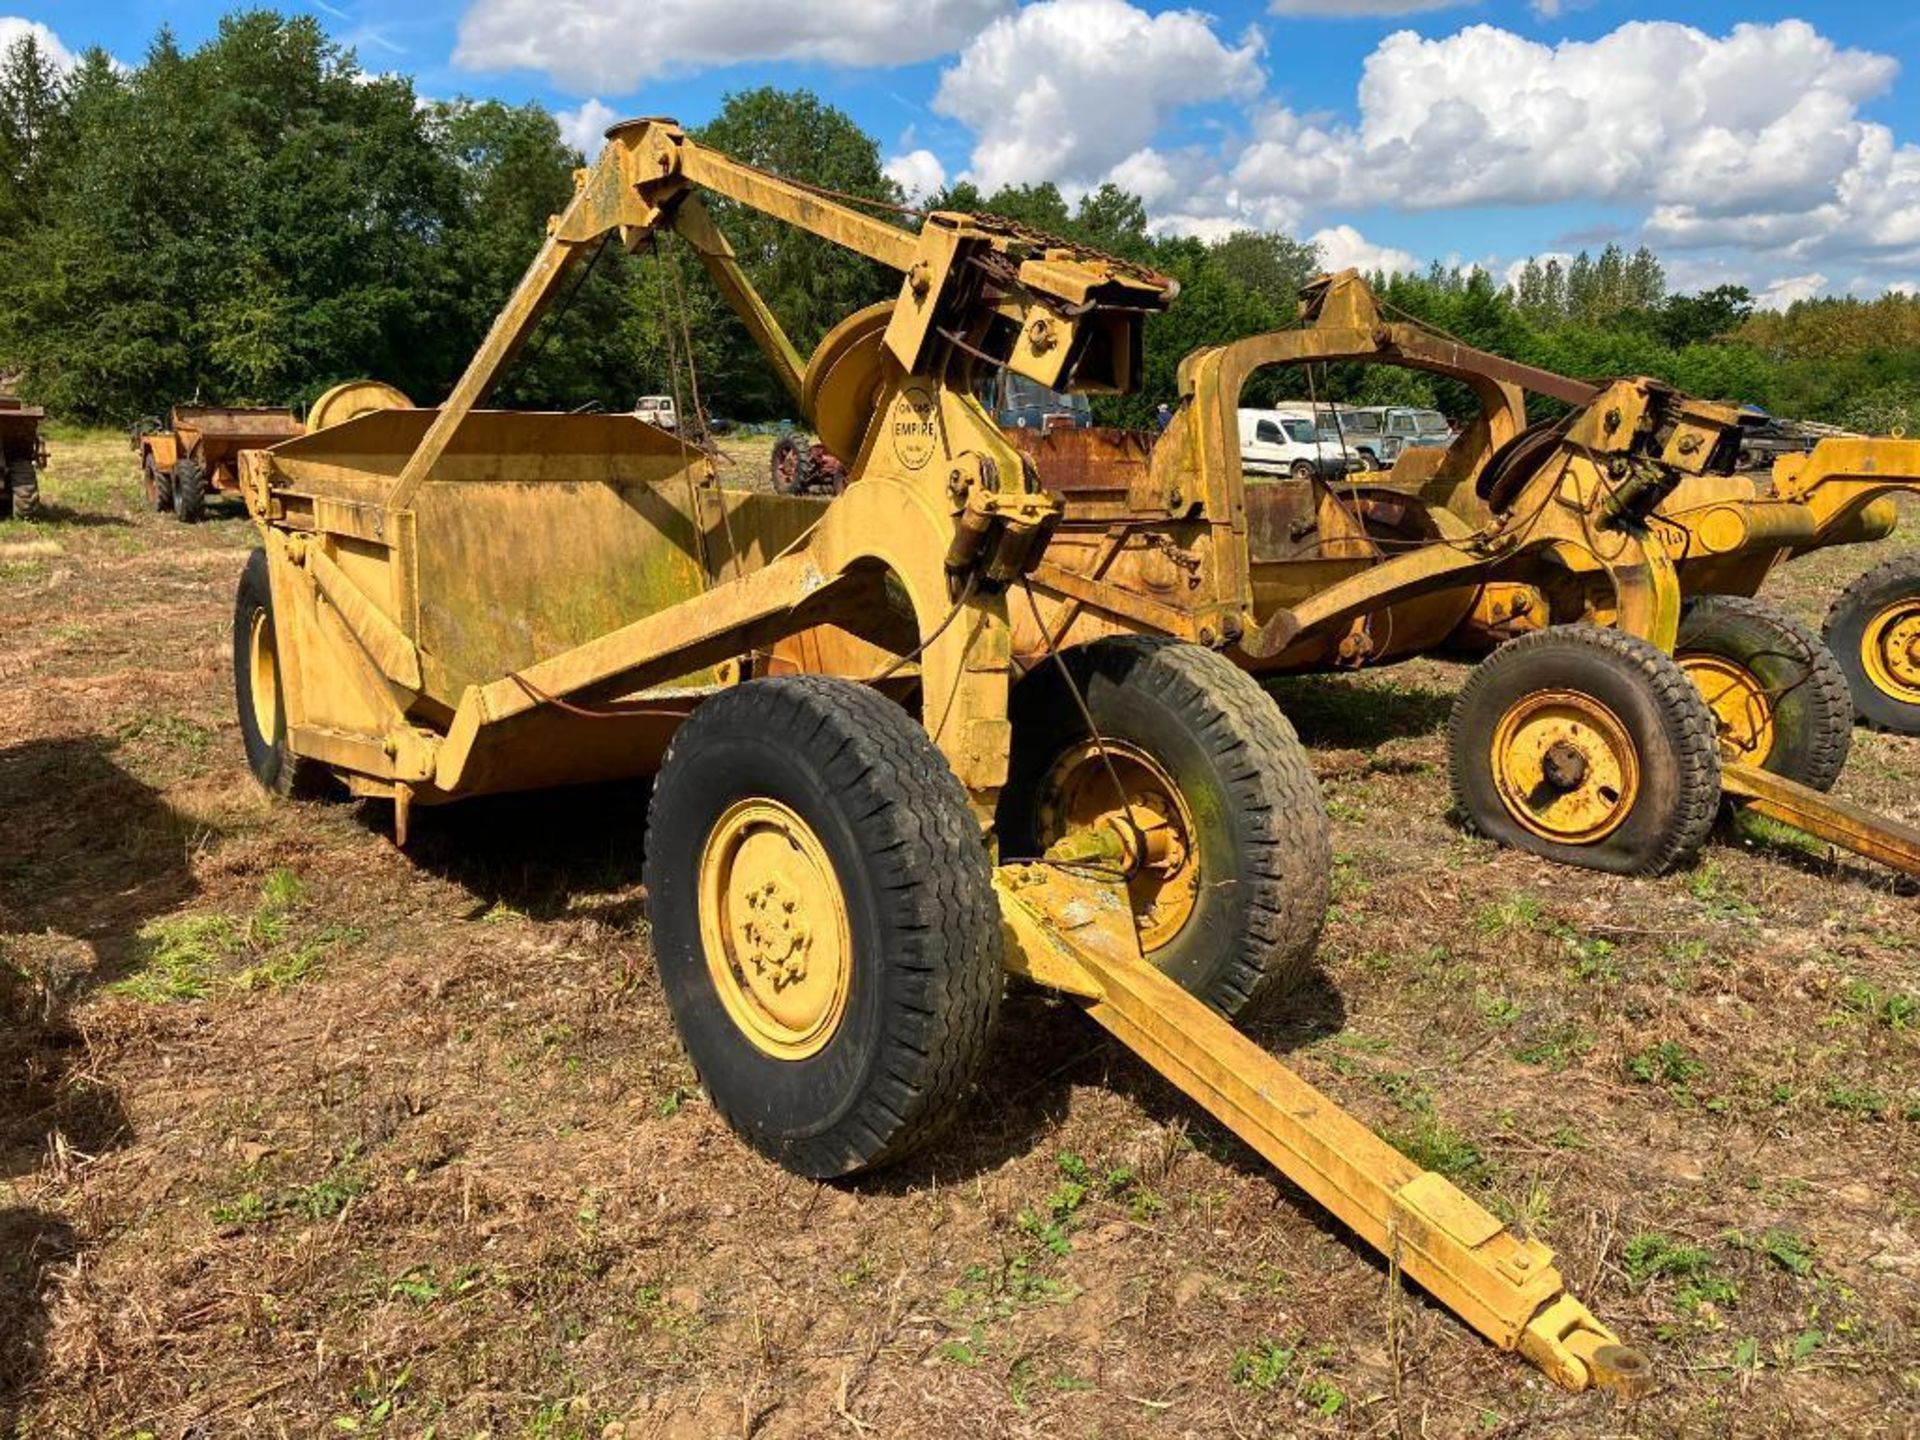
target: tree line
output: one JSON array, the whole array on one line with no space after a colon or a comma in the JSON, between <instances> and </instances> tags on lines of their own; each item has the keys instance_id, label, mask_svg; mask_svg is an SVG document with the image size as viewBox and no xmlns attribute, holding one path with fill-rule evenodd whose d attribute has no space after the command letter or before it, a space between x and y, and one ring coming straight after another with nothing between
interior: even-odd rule
<instances>
[{"instance_id":1,"label":"tree line","mask_svg":"<svg viewBox=\"0 0 1920 1440\"><path fill-rule=\"evenodd\" d=\"M207 42L188 52L163 28L137 64L124 67L96 48L63 72L29 34L0 58L0 366L25 395L71 421L127 423L185 401L303 404L340 378L380 377L428 404L444 396L536 250L582 159L541 106L420 98L408 77L369 73L310 18L252 9L227 15ZM1920 298L1814 300L1763 312L1740 286L1672 294L1655 255L1608 246L1598 254L1527 262L1508 286L1471 267L1372 277L1387 303L1485 349L1575 375L1655 374L1695 393L1760 405L1776 413L1880 429L1920 423ZM666 240L633 254L610 244L524 352L498 393L501 404L569 408L592 402L624 409L638 393L699 393L710 412L740 419L780 418L793 412L744 331L683 251ZM1154 234L1140 199L1108 184L1071 202L1049 183L983 193L963 181L924 202L930 208L991 211L1150 265L1180 281L1179 301L1148 323L1146 384L1138 395L1097 400L1104 421L1142 424L1174 391L1176 365L1188 350L1295 323L1296 291L1322 267L1316 246L1285 235L1247 230L1212 241ZM730 95L697 138L770 171L893 206L907 199L884 173L879 148L847 115L808 92L765 88ZM721 200L712 207L749 275L805 353L840 318L895 291L898 279L865 259ZM1361 403L1460 404L1447 382L1379 368L1335 366L1315 378L1316 393ZM1262 376L1252 401L1305 395L1306 376Z\"/></svg>"}]
</instances>

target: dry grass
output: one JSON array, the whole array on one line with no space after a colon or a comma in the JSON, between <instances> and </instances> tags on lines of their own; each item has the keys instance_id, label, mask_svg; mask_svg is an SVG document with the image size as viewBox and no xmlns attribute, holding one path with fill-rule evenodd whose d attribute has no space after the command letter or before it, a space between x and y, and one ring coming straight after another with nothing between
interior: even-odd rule
<instances>
[{"instance_id":1,"label":"dry grass","mask_svg":"<svg viewBox=\"0 0 1920 1440\"><path fill-rule=\"evenodd\" d=\"M1441 724L1460 669L1427 662L1376 676L1277 687L1311 743L1335 818L1340 889L1315 982L1261 1038L1363 1116L1558 1249L1581 1297L1655 1353L1666 1387L1636 1409L1559 1393L1422 1300L1151 1074L1062 1005L1017 997L973 1113L937 1157L858 1188L789 1178L735 1143L695 1092L651 976L636 879L642 796L627 789L491 803L422 816L410 854L390 847L377 809L269 804L246 777L229 702L229 603L250 531L231 513L193 530L142 512L127 454L113 437L56 435L46 519L0 544L0 1118L0 1434L61 1435L731 1436L1477 1434L1904 1434L1920 1429L1920 978L1915 901L1878 872L1780 838L1721 836L1693 871L1653 883L1561 871L1463 837L1446 819ZM1920 741L1861 734L1846 792L1917 820ZM1825 587L1878 557L1826 554L1788 571L1778 595L1816 619Z\"/></svg>"}]
</instances>

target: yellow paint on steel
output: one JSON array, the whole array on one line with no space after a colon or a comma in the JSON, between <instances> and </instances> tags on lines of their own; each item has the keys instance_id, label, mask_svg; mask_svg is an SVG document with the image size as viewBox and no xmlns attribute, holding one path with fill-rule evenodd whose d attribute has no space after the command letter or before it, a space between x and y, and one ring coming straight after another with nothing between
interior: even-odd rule
<instances>
[{"instance_id":1,"label":"yellow paint on steel","mask_svg":"<svg viewBox=\"0 0 1920 1440\"><path fill-rule=\"evenodd\" d=\"M1920 598L1905 597L1881 609L1870 619L1863 632L1860 644L1862 666L1876 688L1906 704L1920 704Z\"/></svg>"},{"instance_id":2,"label":"yellow paint on steel","mask_svg":"<svg viewBox=\"0 0 1920 1440\"><path fill-rule=\"evenodd\" d=\"M1041 782L1037 811L1042 845L1050 850L1058 841L1085 838L1101 842L1127 876L1125 881L1143 949L1150 956L1177 937L1193 914L1203 880L1201 848L1192 809L1177 783L1154 757L1128 742L1108 738L1100 746L1090 741L1072 747L1060 757Z\"/></svg>"},{"instance_id":3,"label":"yellow paint on steel","mask_svg":"<svg viewBox=\"0 0 1920 1440\"><path fill-rule=\"evenodd\" d=\"M1747 808L1912 876L1920 876L1920 829L1872 813L1848 801L1801 784L1752 764L1727 764L1722 767L1722 792Z\"/></svg>"},{"instance_id":4,"label":"yellow paint on steel","mask_svg":"<svg viewBox=\"0 0 1920 1440\"><path fill-rule=\"evenodd\" d=\"M341 382L328 389L309 407L306 423L308 431L320 430L375 410L413 408L412 400L396 387L377 380L363 379Z\"/></svg>"},{"instance_id":5,"label":"yellow paint on steel","mask_svg":"<svg viewBox=\"0 0 1920 1440\"><path fill-rule=\"evenodd\" d=\"M637 122L616 129L448 399L438 411L364 415L321 436L243 455L248 503L266 539L281 623L290 743L359 779L424 801L562 779L574 753L622 749L631 726L667 731L705 688L686 679L827 625L916 660L922 721L986 831L1007 773L1011 631L1005 594L1062 517L1032 469L966 388L980 346L1017 374L1082 390L1130 389L1143 317L1172 299L1172 281L989 217L939 214L911 233L704 150L670 122ZM836 443L857 449L847 489L802 530L771 526L762 544L704 460L687 451L632 470L639 426L496 414L476 409L589 247L612 235L633 248L681 216L698 185L897 268L903 288L879 342L871 316L818 355L801 380ZM1089 1001L1089 1012L1466 1321L1571 1389L1633 1376L1633 1354L1566 1292L1547 1247L1509 1233L1484 1209L1380 1140L1157 970L1139 948L1132 890L1041 866L997 872L1009 969ZM771 1057L818 1054L858 996L846 895L821 840L792 809L765 797L728 809L695 857L704 948L718 994L747 1041ZM1239 383L1183 367L1183 420L1094 524L1174 544L1195 566L1181 602L1150 601L1202 643L1226 643L1252 619L1245 504L1232 419ZM1650 569L1635 548L1593 524L1594 506L1614 494L1593 468L1624 439L1579 436L1575 483L1543 482L1539 525L1494 535L1464 565L1476 584L1499 557L1577 541L1613 576ZM421 658L424 701L401 713L394 685L347 622L294 552L310 543L327 552ZM696 222L683 229L790 389L800 367L717 236ZM608 609L602 577L576 563L581 527L618 503L645 592ZM1452 373L1445 349L1389 326L1377 341L1356 294L1328 299L1341 344L1424 346L1429 370ZM1149 864L1168 865L1173 816L1128 802L1124 834ZM1390 604L1441 589L1457 577L1430 560L1425 571L1389 576ZM1523 417L1513 367L1479 387L1510 429ZM1084 606L1112 623L1147 624L1097 589ZM470 663L453 677L438 637L464 636ZM1331 515L1343 541L1365 540L1360 522ZM551 615L553 639L536 644L525 622ZM556 449L553 434L608 442Z\"/></svg>"},{"instance_id":6,"label":"yellow paint on steel","mask_svg":"<svg viewBox=\"0 0 1920 1440\"><path fill-rule=\"evenodd\" d=\"M845 900L833 864L818 836L793 809L771 798L754 798L733 804L715 823L698 859L702 943L710 976L729 1017L756 1049L777 1059L796 1060L818 1053L832 1038L845 1012L852 986L854 952Z\"/></svg>"},{"instance_id":7,"label":"yellow paint on steel","mask_svg":"<svg viewBox=\"0 0 1920 1440\"><path fill-rule=\"evenodd\" d=\"M1535 1239L1522 1239L1441 1175L1423 1170L1143 958L1131 925L1128 899L1120 886L1046 865L1007 865L995 871L1010 971L1083 999L1089 1015L1230 1129L1375 1250L1394 1259L1401 1271L1501 1348L1519 1351L1557 1383L1573 1391L1600 1384L1638 1393L1652 1379L1644 1356L1620 1344L1618 1336L1568 1293L1551 1249Z\"/></svg>"},{"instance_id":8,"label":"yellow paint on steel","mask_svg":"<svg viewBox=\"0 0 1920 1440\"><path fill-rule=\"evenodd\" d=\"M1675 654L1675 659L1701 693L1713 714L1722 751L1728 758L1761 765L1772 752L1776 737L1773 695L1750 669L1724 656L1705 652L1686 651Z\"/></svg>"},{"instance_id":9,"label":"yellow paint on steel","mask_svg":"<svg viewBox=\"0 0 1920 1440\"><path fill-rule=\"evenodd\" d=\"M1535 692L1519 699L1501 717L1490 739L1492 771L1502 803L1517 822L1540 837L1556 843L1579 845L1597 843L1624 822L1639 797L1640 760L1629 732L1612 710L1596 698L1580 692L1555 689Z\"/></svg>"},{"instance_id":10,"label":"yellow paint on steel","mask_svg":"<svg viewBox=\"0 0 1920 1440\"><path fill-rule=\"evenodd\" d=\"M254 611L249 629L248 647L251 709L261 736L271 745L279 739L282 726L278 662L274 641L272 619L264 607Z\"/></svg>"}]
</instances>

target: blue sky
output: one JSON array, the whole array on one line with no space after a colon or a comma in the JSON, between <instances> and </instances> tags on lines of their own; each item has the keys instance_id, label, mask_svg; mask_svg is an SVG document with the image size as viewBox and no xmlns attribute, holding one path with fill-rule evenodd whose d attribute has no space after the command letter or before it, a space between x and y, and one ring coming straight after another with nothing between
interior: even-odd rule
<instances>
[{"instance_id":1,"label":"blue sky","mask_svg":"<svg viewBox=\"0 0 1920 1440\"><path fill-rule=\"evenodd\" d=\"M1131 0L314 0L304 6L372 70L408 72L424 96L485 95L547 103L586 142L606 116L646 113L703 121L728 90L765 83L809 86L844 107L877 138L902 182L920 186L965 173L983 181L1053 179L1071 192L1111 177L1146 196L1157 226L1206 234L1259 224L1319 238L1333 263L1480 262L1500 275L1519 258L1619 242L1653 244L1681 288L1736 280L1780 303L1804 294L1920 287L1920 9L1882 4L1638 4L1623 0L1227 0L1202 8ZM131 62L164 22L189 46L211 33L226 5L137 0L0 0L0 13L46 26L69 51L97 43Z\"/></svg>"}]
</instances>

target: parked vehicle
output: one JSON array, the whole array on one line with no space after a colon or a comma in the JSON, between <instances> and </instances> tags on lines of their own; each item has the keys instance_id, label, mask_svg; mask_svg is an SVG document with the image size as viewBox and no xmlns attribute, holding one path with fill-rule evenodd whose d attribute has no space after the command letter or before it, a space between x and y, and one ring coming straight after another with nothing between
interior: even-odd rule
<instances>
[{"instance_id":1,"label":"parked vehicle","mask_svg":"<svg viewBox=\"0 0 1920 1440\"><path fill-rule=\"evenodd\" d=\"M979 398L1002 429L1029 429L1045 434L1061 428L1090 428L1094 424L1090 400L1084 395L1056 391L1027 378L1002 369L980 388Z\"/></svg>"},{"instance_id":2,"label":"parked vehicle","mask_svg":"<svg viewBox=\"0 0 1920 1440\"><path fill-rule=\"evenodd\" d=\"M140 459L142 481L149 501L158 512L170 509L185 524L203 519L209 493L238 494L237 458L241 450L263 448L306 433L306 428L289 407L174 406L165 425L156 420L144 421L129 438Z\"/></svg>"},{"instance_id":3,"label":"parked vehicle","mask_svg":"<svg viewBox=\"0 0 1920 1440\"><path fill-rule=\"evenodd\" d=\"M1743 431L1738 463L1741 470L1767 471L1783 456L1808 454L1824 439L1847 436L1850 432L1836 426L1807 421L1776 418L1756 406L1747 406L1741 412L1747 422Z\"/></svg>"},{"instance_id":4,"label":"parked vehicle","mask_svg":"<svg viewBox=\"0 0 1920 1440\"><path fill-rule=\"evenodd\" d=\"M841 461L816 439L797 431L789 431L777 439L770 455L771 482L776 493L787 495L834 495L842 490L846 482L846 470Z\"/></svg>"},{"instance_id":5,"label":"parked vehicle","mask_svg":"<svg viewBox=\"0 0 1920 1440\"><path fill-rule=\"evenodd\" d=\"M1310 479L1317 475L1336 479L1359 465L1350 461L1338 438L1319 428L1309 407L1302 406L1297 413L1290 406L1270 409L1240 409L1237 414L1243 471L1250 475L1290 475L1299 479Z\"/></svg>"},{"instance_id":6,"label":"parked vehicle","mask_svg":"<svg viewBox=\"0 0 1920 1440\"><path fill-rule=\"evenodd\" d=\"M656 395L639 397L632 412L636 417L670 432L678 432L679 426L676 402L672 396Z\"/></svg>"},{"instance_id":7,"label":"parked vehicle","mask_svg":"<svg viewBox=\"0 0 1920 1440\"><path fill-rule=\"evenodd\" d=\"M39 407L27 406L17 397L0 395L0 521L15 518L25 520L34 518L39 506L38 470L47 464L47 448L39 429L46 413Z\"/></svg>"},{"instance_id":8,"label":"parked vehicle","mask_svg":"<svg viewBox=\"0 0 1920 1440\"><path fill-rule=\"evenodd\" d=\"M1456 434L1438 410L1400 406L1373 406L1340 411L1340 424L1349 449L1358 455L1368 469L1390 469L1406 449L1431 447L1444 448L1452 444Z\"/></svg>"}]
</instances>

